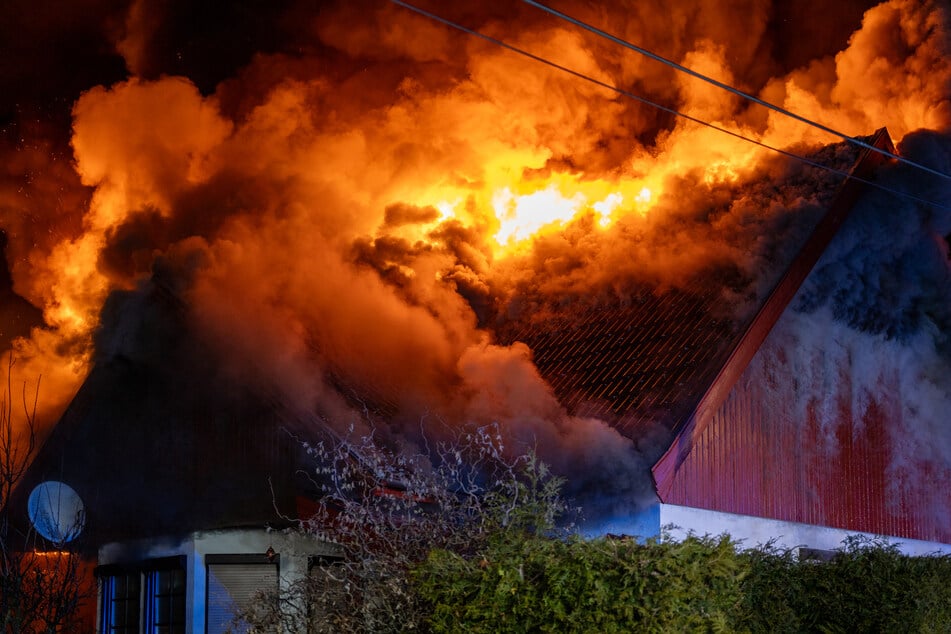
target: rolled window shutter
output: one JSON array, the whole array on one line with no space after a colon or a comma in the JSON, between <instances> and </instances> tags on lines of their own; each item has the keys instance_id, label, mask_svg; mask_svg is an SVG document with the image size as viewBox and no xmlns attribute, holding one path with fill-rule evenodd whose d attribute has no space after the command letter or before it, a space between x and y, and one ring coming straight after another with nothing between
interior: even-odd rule
<instances>
[{"instance_id":1,"label":"rolled window shutter","mask_svg":"<svg viewBox=\"0 0 951 634\"><path fill-rule=\"evenodd\" d=\"M251 564L228 563L224 564L208 564L207 569L208 573L207 610L207 634L223 634L232 627L235 615L250 606L260 592L278 589L278 575L277 566L273 564Z\"/></svg>"}]
</instances>

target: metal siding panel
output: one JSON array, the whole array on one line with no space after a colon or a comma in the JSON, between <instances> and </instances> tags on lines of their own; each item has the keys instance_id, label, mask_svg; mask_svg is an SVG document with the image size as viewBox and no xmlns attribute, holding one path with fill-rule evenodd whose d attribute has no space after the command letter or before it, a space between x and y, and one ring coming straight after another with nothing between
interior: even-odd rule
<instances>
[{"instance_id":1,"label":"metal siding panel","mask_svg":"<svg viewBox=\"0 0 951 634\"><path fill-rule=\"evenodd\" d=\"M904 428L902 394L891 386L899 385L899 360L884 359L880 383L872 390L856 381L853 373L870 369L853 367L852 360L834 351L825 351L817 358L803 358L797 350L779 350L779 344L769 339L708 423L697 435L694 446L673 478L670 502L695 507L923 540L951 541L951 529L940 521L940 508L947 508L951 495L945 485L950 477L946 470L915 458L902 467L908 472L901 478L892 475L896 438L900 442ZM796 375L797 364L815 368L812 377Z\"/></svg>"}]
</instances>

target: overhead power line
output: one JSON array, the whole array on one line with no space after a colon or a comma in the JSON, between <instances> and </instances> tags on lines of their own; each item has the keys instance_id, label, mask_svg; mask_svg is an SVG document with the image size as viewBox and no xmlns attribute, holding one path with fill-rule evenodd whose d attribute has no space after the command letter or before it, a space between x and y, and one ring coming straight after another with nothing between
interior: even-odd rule
<instances>
[{"instance_id":1,"label":"overhead power line","mask_svg":"<svg viewBox=\"0 0 951 634\"><path fill-rule=\"evenodd\" d=\"M389 1L435 21L486 41L527 58L624 96L667 113L715 130L725 134L799 161L809 165L862 183L904 198L943 209L951 208L947 205L942 204L894 189L873 181L859 177L842 170L828 166L798 154L772 146L709 122L668 107L641 96L562 65L498 39L465 26L401 0ZM862 145L878 150L875 146L864 144Z\"/></svg>"},{"instance_id":2,"label":"overhead power line","mask_svg":"<svg viewBox=\"0 0 951 634\"><path fill-rule=\"evenodd\" d=\"M662 63L745 99L832 135L837 136L850 143L878 153L940 177L951 180L951 175L934 169L863 141L767 101L696 71L604 31L594 26L534 0L521 0L530 5L597 35L654 60Z\"/></svg>"}]
</instances>

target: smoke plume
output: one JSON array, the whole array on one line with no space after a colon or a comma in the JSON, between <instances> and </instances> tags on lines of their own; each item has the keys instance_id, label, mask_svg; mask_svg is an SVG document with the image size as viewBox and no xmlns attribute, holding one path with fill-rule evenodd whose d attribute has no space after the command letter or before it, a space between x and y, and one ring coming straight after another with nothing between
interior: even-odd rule
<instances>
[{"instance_id":1,"label":"smoke plume","mask_svg":"<svg viewBox=\"0 0 951 634\"><path fill-rule=\"evenodd\" d=\"M202 13L188 2L87 3L105 26L83 18L76 31L100 46L86 85L61 89L68 135L54 118L34 128L16 108L5 110L0 220L10 235L9 258L16 291L43 309L46 327L15 343L23 377L43 374L46 425L61 410L95 359L118 353L162 365L161 352L111 330L124 320L148 320L149 302L124 301L121 320L101 318L111 296L145 294L160 285L182 301L190 334L227 380L277 395L294 410L318 412L334 425L366 424L354 397L386 410L393 432L413 442L420 418L430 415L456 428L497 423L513 446L534 446L579 491L587 486L640 505L651 495L646 472L657 448L622 437L604 421L572 417L540 376L524 344L502 345L492 335L494 319L593 292L622 298L633 283L672 289L711 267L733 271L739 310L769 290L760 271L820 215L840 178L655 109L385 2L242 3L218 16ZM871 9L856 1L823 8L824 37L798 37L819 28L764 0L657 2L559 3L559 8L658 53L854 136L885 126L917 160L951 172L945 137L918 129L947 132L949 124L949 13L940 3L891 0ZM856 153L833 137L755 106L524 5L426 4L428 9L577 71L735 132L847 169ZM949 220L937 213L911 228L882 202L859 219L892 241L839 246L802 302L814 308L825 301L848 327L904 341L933 337L937 368L946 363L947 278L946 243ZM948 200L942 185L895 167L882 181L931 200ZM863 253L887 248L899 259L879 274L861 273ZM892 311L883 315L862 308L871 299ZM20 78L15 69L3 69L3 87ZM56 62L38 61L57 76Z\"/></svg>"}]
</instances>

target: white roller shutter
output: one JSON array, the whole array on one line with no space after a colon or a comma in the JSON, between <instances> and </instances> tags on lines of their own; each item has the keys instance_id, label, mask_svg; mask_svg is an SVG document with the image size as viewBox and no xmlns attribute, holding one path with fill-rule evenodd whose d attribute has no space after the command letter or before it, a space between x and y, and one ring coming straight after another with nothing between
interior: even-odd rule
<instances>
[{"instance_id":1,"label":"white roller shutter","mask_svg":"<svg viewBox=\"0 0 951 634\"><path fill-rule=\"evenodd\" d=\"M207 593L206 598L207 634L223 634L228 631L241 632L241 629L231 630L235 615L249 606L262 591L276 591L278 587L278 565L265 563L207 563Z\"/></svg>"}]
</instances>

